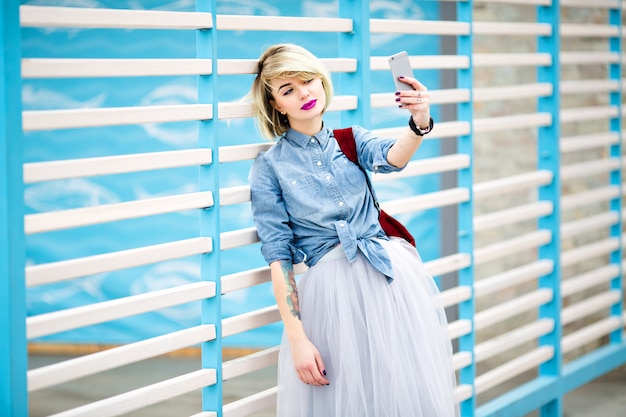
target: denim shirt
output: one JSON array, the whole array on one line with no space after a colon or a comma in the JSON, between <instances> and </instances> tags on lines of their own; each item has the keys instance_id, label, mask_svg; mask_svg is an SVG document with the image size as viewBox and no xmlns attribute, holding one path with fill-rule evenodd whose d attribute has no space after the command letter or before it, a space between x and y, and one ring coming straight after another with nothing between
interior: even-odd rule
<instances>
[{"instance_id":1,"label":"denim shirt","mask_svg":"<svg viewBox=\"0 0 626 417\"><path fill-rule=\"evenodd\" d=\"M359 250L376 269L383 273L388 279L392 279L392 266L386 251L376 239L387 239L379 224L377 210L362 171L342 153L330 129L325 127L314 136L308 136L291 129L279 138L275 145L265 152L261 153L254 162L249 176L253 217L261 243L261 251L268 264L278 260L288 260L295 264L304 261L307 266L313 266L319 259L336 245L341 244L348 260L353 262ZM370 171L385 173L401 170L387 163L386 155L396 139L381 139L361 127L352 126L361 166Z\"/></svg>"}]
</instances>

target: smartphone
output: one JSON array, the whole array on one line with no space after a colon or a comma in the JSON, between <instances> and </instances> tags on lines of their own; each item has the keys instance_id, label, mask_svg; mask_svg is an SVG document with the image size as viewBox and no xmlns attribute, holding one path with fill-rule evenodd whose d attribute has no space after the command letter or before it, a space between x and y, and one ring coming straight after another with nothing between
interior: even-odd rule
<instances>
[{"instance_id":1,"label":"smartphone","mask_svg":"<svg viewBox=\"0 0 626 417\"><path fill-rule=\"evenodd\" d=\"M409 77L413 77L413 72L410 63L409 57L406 51L403 51L390 56L388 60L390 67L395 84L397 90L411 90L413 89L410 85L398 80L398 77L402 76Z\"/></svg>"}]
</instances>

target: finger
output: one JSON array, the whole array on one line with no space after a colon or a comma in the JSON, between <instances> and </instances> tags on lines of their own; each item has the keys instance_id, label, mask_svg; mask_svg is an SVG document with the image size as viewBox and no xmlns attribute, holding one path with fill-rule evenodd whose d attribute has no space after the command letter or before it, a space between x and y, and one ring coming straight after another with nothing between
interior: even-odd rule
<instances>
[{"instance_id":1,"label":"finger","mask_svg":"<svg viewBox=\"0 0 626 417\"><path fill-rule=\"evenodd\" d=\"M412 77L408 77L400 76L399 79L401 81L412 86L414 90L421 91L427 91L427 88L418 80Z\"/></svg>"},{"instance_id":2,"label":"finger","mask_svg":"<svg viewBox=\"0 0 626 417\"><path fill-rule=\"evenodd\" d=\"M329 382L327 378L324 378L327 374L323 360L319 354L318 353L315 357L316 364L317 366L317 370L318 374L316 380L319 384L320 385L329 385Z\"/></svg>"}]
</instances>

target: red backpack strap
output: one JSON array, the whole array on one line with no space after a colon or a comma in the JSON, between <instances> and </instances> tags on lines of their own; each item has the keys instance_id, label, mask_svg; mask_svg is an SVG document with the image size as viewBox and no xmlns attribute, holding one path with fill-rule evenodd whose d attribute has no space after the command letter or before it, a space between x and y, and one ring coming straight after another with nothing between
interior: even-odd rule
<instances>
[{"instance_id":1,"label":"red backpack strap","mask_svg":"<svg viewBox=\"0 0 626 417\"><path fill-rule=\"evenodd\" d=\"M339 129L333 130L334 136L337 141L339 146L341 150L346 156L350 160L358 165L358 158L357 154L356 143L353 134L351 126L350 128Z\"/></svg>"}]
</instances>

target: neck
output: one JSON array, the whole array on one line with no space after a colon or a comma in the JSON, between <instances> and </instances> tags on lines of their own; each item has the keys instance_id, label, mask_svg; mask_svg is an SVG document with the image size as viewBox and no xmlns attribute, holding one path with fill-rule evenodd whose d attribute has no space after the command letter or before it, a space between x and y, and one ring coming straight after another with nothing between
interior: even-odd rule
<instances>
[{"instance_id":1,"label":"neck","mask_svg":"<svg viewBox=\"0 0 626 417\"><path fill-rule=\"evenodd\" d=\"M323 122L321 117L310 120L290 120L290 126L292 129L309 136L312 136L316 134L321 130L323 126Z\"/></svg>"}]
</instances>

